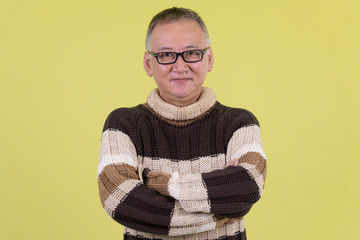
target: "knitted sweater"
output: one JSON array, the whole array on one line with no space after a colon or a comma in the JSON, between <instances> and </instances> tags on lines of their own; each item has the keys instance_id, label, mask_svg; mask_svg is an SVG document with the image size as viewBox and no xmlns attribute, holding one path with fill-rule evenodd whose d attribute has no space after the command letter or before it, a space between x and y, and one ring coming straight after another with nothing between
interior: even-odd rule
<instances>
[{"instance_id":1,"label":"knitted sweater","mask_svg":"<svg viewBox=\"0 0 360 240\"><path fill-rule=\"evenodd\" d=\"M155 88L147 98L147 103L130 108L119 108L110 113L105 123L103 130L98 168L98 183L101 202L106 212L116 221L124 226L124 239L246 239L244 221L244 216L261 196L266 175L266 160L261 141L259 123L253 114L246 110L227 107L217 102L214 92L208 88L203 88L199 100L190 106L177 107L162 100ZM235 157L238 161L238 166L227 166Z\"/></svg>"}]
</instances>

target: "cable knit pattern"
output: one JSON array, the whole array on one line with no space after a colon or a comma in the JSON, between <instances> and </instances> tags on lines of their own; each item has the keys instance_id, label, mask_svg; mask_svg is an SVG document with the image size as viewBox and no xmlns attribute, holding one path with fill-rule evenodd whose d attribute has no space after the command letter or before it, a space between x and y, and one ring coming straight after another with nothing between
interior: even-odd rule
<instances>
[{"instance_id":1,"label":"cable knit pattern","mask_svg":"<svg viewBox=\"0 0 360 240\"><path fill-rule=\"evenodd\" d=\"M184 240L197 239L246 239L244 217L250 210L253 204L258 201L262 194L266 175L266 158L261 141L259 123L253 114L246 110L226 107L217 102L214 92L208 88L203 88L199 101L187 107L177 107L162 101L157 89L153 90L147 98L147 103L131 108L119 108L110 113L103 128L98 169L98 182L101 202L106 212L116 221L125 226L123 239L180 239ZM227 166L235 157L238 161L238 166Z\"/></svg>"}]
</instances>

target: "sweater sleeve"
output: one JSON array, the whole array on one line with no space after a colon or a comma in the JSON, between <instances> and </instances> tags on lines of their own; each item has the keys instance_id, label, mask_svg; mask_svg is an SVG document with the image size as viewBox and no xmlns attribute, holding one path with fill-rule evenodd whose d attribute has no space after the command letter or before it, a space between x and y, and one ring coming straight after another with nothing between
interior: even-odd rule
<instances>
[{"instance_id":1,"label":"sweater sleeve","mask_svg":"<svg viewBox=\"0 0 360 240\"><path fill-rule=\"evenodd\" d=\"M164 196L144 185L138 174L138 156L134 145L129 136L122 130L104 127L101 142L100 153L97 176L99 189L99 193L102 205L107 214L119 223L134 230L161 235L166 235L173 236L196 233L207 231L215 229L218 218L212 214L206 213L192 213L186 212L176 200L172 198Z\"/></svg>"},{"instance_id":2,"label":"sweater sleeve","mask_svg":"<svg viewBox=\"0 0 360 240\"><path fill-rule=\"evenodd\" d=\"M180 202L181 206L188 212L202 212L215 214L219 216L231 218L236 218L244 216L250 209L254 203L258 201L262 194L266 175L266 157L262 146L259 126L255 124L251 124L237 129L233 134L227 146L226 159L227 163L236 158L239 164L238 166L229 166L224 169L211 172L185 175L180 175L176 172L169 176L168 187L168 194Z\"/></svg>"}]
</instances>

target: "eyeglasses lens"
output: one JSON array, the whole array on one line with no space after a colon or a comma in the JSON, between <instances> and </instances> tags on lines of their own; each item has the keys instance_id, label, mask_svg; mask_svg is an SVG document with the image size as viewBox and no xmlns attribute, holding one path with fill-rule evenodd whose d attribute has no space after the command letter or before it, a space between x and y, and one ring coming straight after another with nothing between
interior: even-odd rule
<instances>
[{"instance_id":1,"label":"eyeglasses lens","mask_svg":"<svg viewBox=\"0 0 360 240\"><path fill-rule=\"evenodd\" d=\"M161 63L171 63L175 61L176 57L176 53L166 52L161 52L157 54L158 61Z\"/></svg>"},{"instance_id":2,"label":"eyeglasses lens","mask_svg":"<svg viewBox=\"0 0 360 240\"><path fill-rule=\"evenodd\" d=\"M188 51L184 52L184 54L183 55L186 61L193 62L200 61L202 57L202 52L199 50L191 50L193 51Z\"/></svg>"},{"instance_id":3,"label":"eyeglasses lens","mask_svg":"<svg viewBox=\"0 0 360 240\"><path fill-rule=\"evenodd\" d=\"M200 50L191 50L183 52L183 57L186 62L196 62L201 60L203 55L202 51ZM177 53L173 52L159 52L157 55L158 61L161 63L165 64L174 63L177 57Z\"/></svg>"}]
</instances>

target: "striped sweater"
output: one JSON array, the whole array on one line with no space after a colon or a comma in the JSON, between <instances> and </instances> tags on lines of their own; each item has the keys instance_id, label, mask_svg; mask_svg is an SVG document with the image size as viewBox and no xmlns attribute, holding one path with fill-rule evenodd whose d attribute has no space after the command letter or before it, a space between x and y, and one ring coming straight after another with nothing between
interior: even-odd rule
<instances>
[{"instance_id":1,"label":"striped sweater","mask_svg":"<svg viewBox=\"0 0 360 240\"><path fill-rule=\"evenodd\" d=\"M177 107L162 100L156 89L151 92L146 103L132 108L120 108L111 112L105 123L102 135L98 168L98 181L100 198L104 209L113 219L124 226L124 239L246 239L244 217L262 194L266 172L266 160L261 141L259 123L253 114L246 110L227 107L217 102L214 92L208 88L203 88L199 100L194 104L184 107ZM233 159L238 159L238 166L228 166Z\"/></svg>"}]
</instances>

